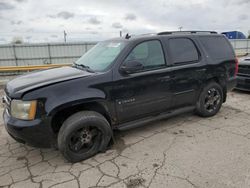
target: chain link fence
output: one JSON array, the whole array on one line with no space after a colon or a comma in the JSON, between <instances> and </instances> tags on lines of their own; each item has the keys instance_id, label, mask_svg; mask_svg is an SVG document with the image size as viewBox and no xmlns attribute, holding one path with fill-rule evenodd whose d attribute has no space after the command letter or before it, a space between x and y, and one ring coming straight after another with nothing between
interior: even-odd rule
<instances>
[{"instance_id":1,"label":"chain link fence","mask_svg":"<svg viewBox=\"0 0 250 188\"><path fill-rule=\"evenodd\" d=\"M233 39L235 40L230 40L231 43L237 55L246 55L250 54L250 39Z\"/></svg>"}]
</instances>

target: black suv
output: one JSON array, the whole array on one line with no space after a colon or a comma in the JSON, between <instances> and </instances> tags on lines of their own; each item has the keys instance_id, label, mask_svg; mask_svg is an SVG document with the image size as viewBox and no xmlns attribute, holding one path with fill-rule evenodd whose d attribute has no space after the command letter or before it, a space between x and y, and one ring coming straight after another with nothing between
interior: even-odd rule
<instances>
[{"instance_id":1,"label":"black suv","mask_svg":"<svg viewBox=\"0 0 250 188\"><path fill-rule=\"evenodd\" d=\"M7 83L5 90L4 102L6 107L3 115L6 129L13 138L20 142L42 147L56 146L69 161L76 162L90 157L99 152L104 152L112 139L114 129L125 129L137 126L150 121L189 111L194 111L199 115L205 117L213 116L220 110L222 103L226 101L227 91L233 89L236 83L237 61L233 50L228 40L222 35L212 32L190 31L192 32L168 32L130 37L112 39L99 43L85 54L71 66L40 71L21 76Z\"/></svg>"}]
</instances>

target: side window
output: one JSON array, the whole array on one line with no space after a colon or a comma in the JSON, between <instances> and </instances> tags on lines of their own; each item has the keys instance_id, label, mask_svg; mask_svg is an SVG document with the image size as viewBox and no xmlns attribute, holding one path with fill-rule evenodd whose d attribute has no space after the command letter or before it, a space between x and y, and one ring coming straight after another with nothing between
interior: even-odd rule
<instances>
[{"instance_id":1,"label":"side window","mask_svg":"<svg viewBox=\"0 0 250 188\"><path fill-rule=\"evenodd\" d=\"M169 45L170 51L172 58L174 64L186 63L198 61L199 57L197 50L194 44L190 39L186 38L175 38L173 39L169 39Z\"/></svg>"},{"instance_id":2,"label":"side window","mask_svg":"<svg viewBox=\"0 0 250 188\"><path fill-rule=\"evenodd\" d=\"M205 48L211 58L216 59L221 59L230 57L234 57L234 53L231 46L226 40L224 37L217 37L204 36L200 37L201 42Z\"/></svg>"},{"instance_id":3,"label":"side window","mask_svg":"<svg viewBox=\"0 0 250 188\"><path fill-rule=\"evenodd\" d=\"M134 60L139 61L143 66L145 71L146 70L155 69L166 66L165 65L165 61L163 52L161 44L158 40L151 40L153 41L149 41L143 42L138 45L132 50L128 56L125 61L129 61Z\"/></svg>"}]
</instances>

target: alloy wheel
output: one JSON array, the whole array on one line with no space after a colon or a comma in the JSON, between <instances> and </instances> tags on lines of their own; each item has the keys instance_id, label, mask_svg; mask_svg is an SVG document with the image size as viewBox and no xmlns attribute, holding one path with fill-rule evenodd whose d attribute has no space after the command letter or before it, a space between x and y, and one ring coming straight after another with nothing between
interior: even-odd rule
<instances>
[{"instance_id":1,"label":"alloy wheel","mask_svg":"<svg viewBox=\"0 0 250 188\"><path fill-rule=\"evenodd\" d=\"M204 106L207 111L211 113L212 112L216 110L219 106L221 99L221 95L218 89L214 88L210 88L207 92L205 96L205 99Z\"/></svg>"},{"instance_id":2,"label":"alloy wheel","mask_svg":"<svg viewBox=\"0 0 250 188\"><path fill-rule=\"evenodd\" d=\"M69 146L70 150L76 153L83 153L88 151L97 143L98 137L102 136L101 135L100 131L95 127L85 127L75 131L71 134L70 139Z\"/></svg>"}]
</instances>

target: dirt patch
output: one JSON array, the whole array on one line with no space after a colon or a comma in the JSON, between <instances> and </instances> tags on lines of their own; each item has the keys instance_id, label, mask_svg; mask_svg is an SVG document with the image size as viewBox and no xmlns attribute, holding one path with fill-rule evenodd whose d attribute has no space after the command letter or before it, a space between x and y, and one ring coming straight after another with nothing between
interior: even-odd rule
<instances>
[{"instance_id":1,"label":"dirt patch","mask_svg":"<svg viewBox=\"0 0 250 188\"><path fill-rule=\"evenodd\" d=\"M19 156L19 158L18 156L16 160L18 161L22 160L26 160L27 159L23 156Z\"/></svg>"},{"instance_id":2,"label":"dirt patch","mask_svg":"<svg viewBox=\"0 0 250 188\"><path fill-rule=\"evenodd\" d=\"M183 134L185 132L182 130L177 131L179 132L174 132L172 133L176 135L179 134Z\"/></svg>"},{"instance_id":3,"label":"dirt patch","mask_svg":"<svg viewBox=\"0 0 250 188\"><path fill-rule=\"evenodd\" d=\"M137 178L133 179L129 179L127 183L126 182L127 188L135 188L141 185L142 185L143 182L145 182L145 179L141 178Z\"/></svg>"},{"instance_id":4,"label":"dirt patch","mask_svg":"<svg viewBox=\"0 0 250 188\"><path fill-rule=\"evenodd\" d=\"M157 168L159 165L156 163L154 163L153 166L155 168Z\"/></svg>"},{"instance_id":5,"label":"dirt patch","mask_svg":"<svg viewBox=\"0 0 250 188\"><path fill-rule=\"evenodd\" d=\"M123 137L125 136L121 133L123 132L117 131L115 131L114 134L114 143L112 147L112 149L115 149L120 155L124 149L126 149L127 146L126 145L122 137Z\"/></svg>"}]
</instances>

